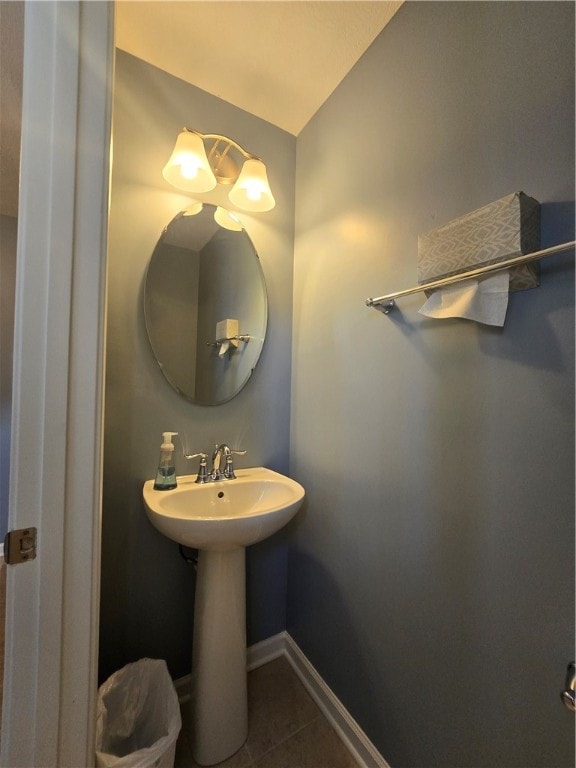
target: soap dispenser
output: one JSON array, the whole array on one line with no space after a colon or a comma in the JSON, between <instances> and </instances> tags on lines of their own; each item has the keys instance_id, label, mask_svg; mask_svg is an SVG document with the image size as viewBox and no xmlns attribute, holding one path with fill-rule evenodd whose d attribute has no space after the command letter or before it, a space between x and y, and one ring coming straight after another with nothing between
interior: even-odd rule
<instances>
[{"instance_id":1,"label":"soap dispenser","mask_svg":"<svg viewBox=\"0 0 576 768\"><path fill-rule=\"evenodd\" d=\"M171 439L179 434L174 432L164 432L162 444L160 448L160 454L156 479L154 485L154 490L170 490L177 487L174 456L174 445Z\"/></svg>"}]
</instances>

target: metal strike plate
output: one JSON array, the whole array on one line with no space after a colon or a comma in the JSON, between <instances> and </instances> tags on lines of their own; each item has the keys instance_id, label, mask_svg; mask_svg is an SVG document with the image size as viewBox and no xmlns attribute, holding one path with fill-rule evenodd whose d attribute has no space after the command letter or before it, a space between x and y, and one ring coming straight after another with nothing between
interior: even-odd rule
<instances>
[{"instance_id":1,"label":"metal strike plate","mask_svg":"<svg viewBox=\"0 0 576 768\"><path fill-rule=\"evenodd\" d=\"M572 711L576 711L576 695L575 690L576 666L574 662L571 662L567 668L565 683L565 690L561 692L561 698L566 708Z\"/></svg>"},{"instance_id":2,"label":"metal strike plate","mask_svg":"<svg viewBox=\"0 0 576 768\"><path fill-rule=\"evenodd\" d=\"M19 529L7 532L4 542L4 557L7 564L12 565L30 561L36 558L36 548L37 530L34 526L29 528Z\"/></svg>"}]
</instances>

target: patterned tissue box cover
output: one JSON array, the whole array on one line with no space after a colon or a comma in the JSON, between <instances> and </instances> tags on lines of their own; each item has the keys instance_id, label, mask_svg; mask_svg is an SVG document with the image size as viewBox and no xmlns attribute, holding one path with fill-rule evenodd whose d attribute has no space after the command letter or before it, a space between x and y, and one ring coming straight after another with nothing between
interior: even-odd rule
<instances>
[{"instance_id":1,"label":"patterned tissue box cover","mask_svg":"<svg viewBox=\"0 0 576 768\"><path fill-rule=\"evenodd\" d=\"M446 277L538 250L540 246L540 207L538 202L521 192L511 194L418 237L418 280L419 284ZM510 268L510 291L525 290L539 285L539 262L533 262Z\"/></svg>"}]
</instances>

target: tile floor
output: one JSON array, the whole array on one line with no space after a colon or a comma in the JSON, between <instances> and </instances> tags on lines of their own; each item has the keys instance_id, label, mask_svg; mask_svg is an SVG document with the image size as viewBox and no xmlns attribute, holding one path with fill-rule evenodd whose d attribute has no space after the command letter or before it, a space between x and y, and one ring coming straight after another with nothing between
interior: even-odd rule
<instances>
[{"instance_id":1,"label":"tile floor","mask_svg":"<svg viewBox=\"0 0 576 768\"><path fill-rule=\"evenodd\" d=\"M248 678L249 733L246 743L236 754L218 765L222 768L357 768L357 764L309 695L285 658L281 657L250 672ZM175 768L196 768L187 734L182 730L177 744ZM185 723L187 703L182 708Z\"/></svg>"},{"instance_id":2,"label":"tile floor","mask_svg":"<svg viewBox=\"0 0 576 768\"><path fill-rule=\"evenodd\" d=\"M248 673L249 734L246 743L236 754L219 764L219 768L357 768L357 764L307 692L286 659L281 657ZM183 729L178 740L176 752L175 768L197 768L187 735ZM0 650L3 651L4 631L4 603L6 566L0 557ZM2 667L4 654L0 651L0 707L1 703ZM182 705L183 719L185 723L188 704Z\"/></svg>"}]
</instances>

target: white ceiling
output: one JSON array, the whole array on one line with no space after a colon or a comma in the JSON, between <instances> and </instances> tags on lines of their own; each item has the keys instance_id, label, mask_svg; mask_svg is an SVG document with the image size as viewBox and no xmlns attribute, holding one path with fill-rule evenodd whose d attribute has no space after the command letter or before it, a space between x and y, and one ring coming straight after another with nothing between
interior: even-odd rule
<instances>
[{"instance_id":1,"label":"white ceiling","mask_svg":"<svg viewBox=\"0 0 576 768\"><path fill-rule=\"evenodd\" d=\"M402 1L326 0L165 0L146 2L139 0L122 0L116 3L116 43L118 47L291 133L297 135L401 6ZM22 73L23 2L4 2L0 2L0 214L17 216Z\"/></svg>"},{"instance_id":2,"label":"white ceiling","mask_svg":"<svg viewBox=\"0 0 576 768\"><path fill-rule=\"evenodd\" d=\"M154 2L123 0L116 3L116 46L295 135L302 129L401 6L402 0L365 2L361 0L161 0Z\"/></svg>"}]
</instances>

